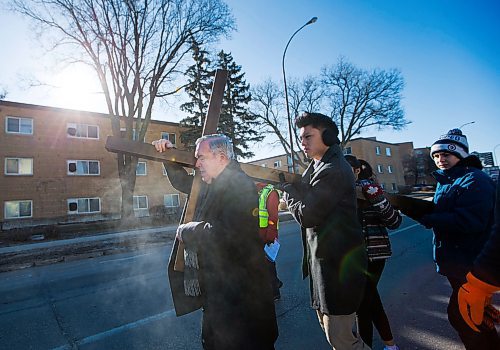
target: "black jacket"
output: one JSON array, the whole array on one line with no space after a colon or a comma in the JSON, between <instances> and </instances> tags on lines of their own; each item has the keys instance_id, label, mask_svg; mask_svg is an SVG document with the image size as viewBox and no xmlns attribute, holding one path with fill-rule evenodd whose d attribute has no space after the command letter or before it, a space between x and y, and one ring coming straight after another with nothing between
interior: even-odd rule
<instances>
[{"instance_id":1,"label":"black jacket","mask_svg":"<svg viewBox=\"0 0 500 350\"><path fill-rule=\"evenodd\" d=\"M365 244L357 214L355 185L354 176L350 166L345 159L338 145L333 145L327 151L315 169L312 162L303 175L301 183L285 186L285 199L289 209L296 220L301 226L304 250L303 269L304 278L310 274L310 288L313 308L330 315L347 315L357 311L363 295L366 277L367 258Z\"/></svg>"},{"instance_id":2,"label":"black jacket","mask_svg":"<svg viewBox=\"0 0 500 350\"><path fill-rule=\"evenodd\" d=\"M258 211L258 193L253 181L243 172L237 162L233 160L209 186L203 182L201 200L195 214L195 222L181 229L181 234L186 247L192 247L198 251L200 269L199 273L202 291L202 303L204 310L203 323L212 329L211 340L216 349L255 349L274 344L278 334L274 304L269 276L265 266L264 245L259 236ZM171 182L181 186L182 180L176 179ZM167 174L173 177L174 171L171 167ZM178 289L177 293L184 292Z\"/></svg>"}]
</instances>

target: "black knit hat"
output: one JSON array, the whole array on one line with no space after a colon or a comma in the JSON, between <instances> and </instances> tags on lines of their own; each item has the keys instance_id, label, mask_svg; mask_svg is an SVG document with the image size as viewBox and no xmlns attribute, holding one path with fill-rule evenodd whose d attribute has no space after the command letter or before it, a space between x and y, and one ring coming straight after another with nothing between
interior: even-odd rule
<instances>
[{"instance_id":1,"label":"black knit hat","mask_svg":"<svg viewBox=\"0 0 500 350\"><path fill-rule=\"evenodd\" d=\"M466 136L461 133L463 132L459 129L452 129L446 134L441 136L431 147L430 156L432 157L434 153L439 152L447 152L452 154L456 156L461 159L465 158L469 156L469 148Z\"/></svg>"}]
</instances>

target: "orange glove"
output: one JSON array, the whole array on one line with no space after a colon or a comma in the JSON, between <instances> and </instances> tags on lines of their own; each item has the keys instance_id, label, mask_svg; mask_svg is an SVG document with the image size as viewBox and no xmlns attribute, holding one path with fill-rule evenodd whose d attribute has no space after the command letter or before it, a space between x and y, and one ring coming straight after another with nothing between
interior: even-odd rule
<instances>
[{"instance_id":1,"label":"orange glove","mask_svg":"<svg viewBox=\"0 0 500 350\"><path fill-rule=\"evenodd\" d=\"M479 326L483 321L485 311L485 307L491 303L491 297L493 293L500 290L500 287L495 286L482 281L477 278L471 273L469 272L466 277L468 282L462 285L458 293L458 303L460 312L465 322L475 331L480 332L477 326Z\"/></svg>"}]
</instances>

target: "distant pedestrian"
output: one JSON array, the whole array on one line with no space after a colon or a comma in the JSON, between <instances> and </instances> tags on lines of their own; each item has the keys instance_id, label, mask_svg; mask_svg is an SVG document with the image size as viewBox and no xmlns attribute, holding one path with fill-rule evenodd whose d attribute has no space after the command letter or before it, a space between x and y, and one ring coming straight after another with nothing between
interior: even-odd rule
<instances>
[{"instance_id":1,"label":"distant pedestrian","mask_svg":"<svg viewBox=\"0 0 500 350\"><path fill-rule=\"evenodd\" d=\"M368 257L368 276L364 296L358 311L358 322L360 335L365 343L371 347L373 342L373 324L385 343L384 350L399 350L394 340L389 321L384 309L377 287L385 266L386 260L392 255L391 246L387 229L395 229L399 227L402 221L400 213L394 209L385 196L383 190L375 180L371 166L365 161L350 155L344 156L351 166L356 179L356 185L361 189L366 201L358 204L358 217L360 221L365 239Z\"/></svg>"},{"instance_id":2,"label":"distant pedestrian","mask_svg":"<svg viewBox=\"0 0 500 350\"><path fill-rule=\"evenodd\" d=\"M479 325L480 333L471 329L461 316L459 311L458 296L460 288L466 281L466 276L471 269L475 260L480 253L491 232L495 197L495 188L492 179L482 171L482 164L478 157L469 154L469 148L466 136L458 129L453 129L441 137L432 145L430 154L438 168L433 174L437 182L434 198L435 207L433 213L425 215L417 220L428 228L432 228L434 233L434 257L438 272L447 278L453 290L447 307L448 319L459 335L466 349L500 349L497 331L487 327L483 324Z\"/></svg>"}]
</instances>

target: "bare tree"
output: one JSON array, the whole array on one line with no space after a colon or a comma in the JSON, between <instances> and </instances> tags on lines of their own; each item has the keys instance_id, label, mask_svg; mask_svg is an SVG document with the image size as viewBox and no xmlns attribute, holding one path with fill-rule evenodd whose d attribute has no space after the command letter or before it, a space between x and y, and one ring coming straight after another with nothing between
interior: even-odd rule
<instances>
[{"instance_id":1,"label":"bare tree","mask_svg":"<svg viewBox=\"0 0 500 350\"><path fill-rule=\"evenodd\" d=\"M263 83L255 86L252 90L252 110L257 116L269 133L270 131L277 136L277 141L281 144L287 155L291 156L290 139L288 131L288 123L283 89L279 87L276 83L268 79ZM304 111L316 111L320 109L323 93L318 79L312 77L308 77L302 80L294 79L288 84L290 109L292 124L298 114ZM305 154L300 149L299 135L293 126L293 133L292 138L294 142L294 152L299 156L295 159L297 164L305 168L307 160Z\"/></svg>"},{"instance_id":2,"label":"bare tree","mask_svg":"<svg viewBox=\"0 0 500 350\"><path fill-rule=\"evenodd\" d=\"M214 41L223 35L234 29L234 20L226 4L221 0L18 0L12 0L12 9L32 19L41 28L41 33L55 35L52 48L71 48L69 56L74 62L82 62L88 64L95 70L103 91L112 125L113 135L120 135L121 121L126 126L125 137L129 139L143 139L149 125L154 104L157 98L165 98L176 91L173 82L183 65L185 55L190 49L190 40L193 39L200 44ZM133 212L132 197L135 185L135 177L137 158L118 153L117 162L122 192L122 218L129 218Z\"/></svg>"},{"instance_id":3,"label":"bare tree","mask_svg":"<svg viewBox=\"0 0 500 350\"><path fill-rule=\"evenodd\" d=\"M368 71L357 68L342 57L335 66L326 67L322 69L322 83L327 95L327 101L331 109L330 114L333 120L337 123L340 132L341 146L344 147L352 137L360 133L365 129L375 125L379 130L385 127L390 127L398 131L410 123L405 119L403 109L400 104L402 90L404 86L404 82L400 72L394 69L386 70L376 69L372 71Z\"/></svg>"}]
</instances>

